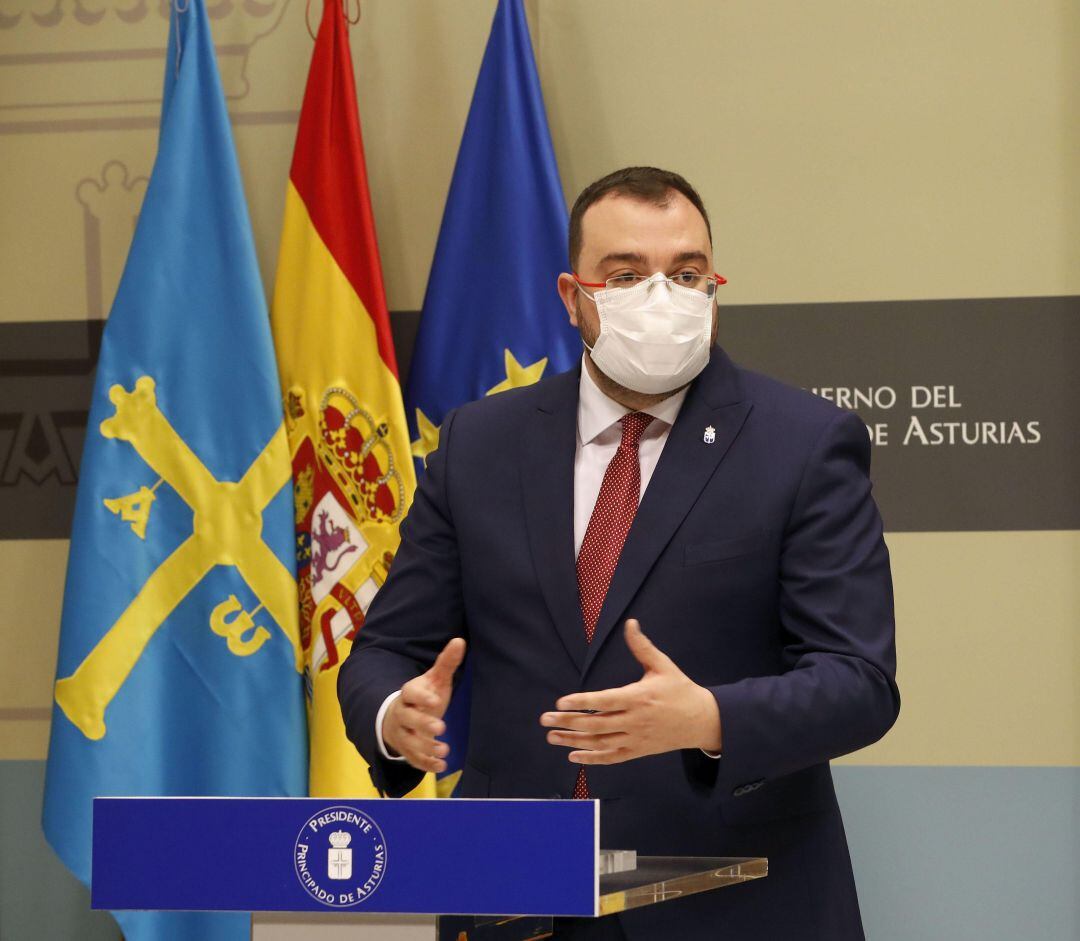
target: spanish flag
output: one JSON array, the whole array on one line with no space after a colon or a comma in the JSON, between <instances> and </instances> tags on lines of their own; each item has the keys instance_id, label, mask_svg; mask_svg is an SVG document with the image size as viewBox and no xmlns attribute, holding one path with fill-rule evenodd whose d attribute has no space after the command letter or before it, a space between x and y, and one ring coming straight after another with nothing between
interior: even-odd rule
<instances>
[{"instance_id":1,"label":"spanish flag","mask_svg":"<svg viewBox=\"0 0 1080 941\"><path fill-rule=\"evenodd\" d=\"M336 694L337 672L362 624L371 601L385 579L399 540L398 528L411 503L415 480L370 201L350 51L342 3L327 0L314 48L289 179L271 319L281 379L293 472L301 638L305 659L310 741L310 795L375 795L365 764L345 735ZM430 778L414 793L435 796Z\"/></svg>"}]
</instances>

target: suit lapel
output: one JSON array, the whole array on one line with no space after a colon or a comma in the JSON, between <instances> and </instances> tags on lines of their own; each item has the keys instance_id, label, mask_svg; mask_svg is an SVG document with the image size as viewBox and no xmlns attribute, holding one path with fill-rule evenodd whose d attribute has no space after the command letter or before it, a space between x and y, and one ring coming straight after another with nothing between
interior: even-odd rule
<instances>
[{"instance_id":1,"label":"suit lapel","mask_svg":"<svg viewBox=\"0 0 1080 941\"><path fill-rule=\"evenodd\" d=\"M588 646L582 671L582 680L598 653L655 562L687 515L737 436L750 410L749 403L741 401L734 367L722 350L715 347L709 366L690 390L673 427L630 529L598 620L593 640ZM715 431L715 440L708 444L704 439L706 429L710 425Z\"/></svg>"},{"instance_id":2,"label":"suit lapel","mask_svg":"<svg viewBox=\"0 0 1080 941\"><path fill-rule=\"evenodd\" d=\"M551 380L540 403L523 431L520 454L521 475L528 541L542 592L561 640L578 670L584 665L587 646L578 594L573 531L574 471L577 431L577 408L580 371L572 370Z\"/></svg>"}]
</instances>

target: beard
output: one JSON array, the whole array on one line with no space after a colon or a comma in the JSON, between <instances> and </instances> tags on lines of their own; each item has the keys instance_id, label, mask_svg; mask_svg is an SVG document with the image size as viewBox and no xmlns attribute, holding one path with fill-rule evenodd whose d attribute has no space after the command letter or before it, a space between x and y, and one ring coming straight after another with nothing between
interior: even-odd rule
<instances>
[{"instance_id":1,"label":"beard","mask_svg":"<svg viewBox=\"0 0 1080 941\"><path fill-rule=\"evenodd\" d=\"M575 310L579 334L585 347L584 354L592 368L591 375L602 392L610 398L623 403L628 399L637 399L643 397L643 394L630 389L618 383L602 372L592 359L590 351L599 337L599 328L591 327L582 313L580 303L580 297L575 302ZM659 401L667 397L670 393L659 396L651 395L646 397L650 401Z\"/></svg>"},{"instance_id":2,"label":"beard","mask_svg":"<svg viewBox=\"0 0 1080 941\"><path fill-rule=\"evenodd\" d=\"M592 328L582 314L579 295L575 300L575 311L579 334L585 347L584 354L591 368L591 375L602 392L610 398L627 406L639 409L662 401L686 388L689 383L665 393L643 393L629 388L615 381L601 370L592 358L590 351L599 337L599 327ZM714 305L710 347L715 345L718 331L718 308Z\"/></svg>"}]
</instances>

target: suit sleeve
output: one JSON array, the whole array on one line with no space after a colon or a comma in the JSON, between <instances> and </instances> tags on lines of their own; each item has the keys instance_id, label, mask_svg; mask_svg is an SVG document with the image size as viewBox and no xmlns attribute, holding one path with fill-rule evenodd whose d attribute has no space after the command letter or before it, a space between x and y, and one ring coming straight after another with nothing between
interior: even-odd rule
<instances>
[{"instance_id":1,"label":"suit sleeve","mask_svg":"<svg viewBox=\"0 0 1080 941\"><path fill-rule=\"evenodd\" d=\"M388 578L375 597L348 656L338 672L338 694L347 735L370 766L373 784L387 796L402 796L421 782L424 773L402 762L385 759L380 750L375 730L378 711L387 697L411 679L426 671L451 637L465 636L458 546L447 494L447 469L455 412L449 413L441 427L439 448L431 454L408 515L401 525L401 540Z\"/></svg>"},{"instance_id":2,"label":"suit sleeve","mask_svg":"<svg viewBox=\"0 0 1080 941\"><path fill-rule=\"evenodd\" d=\"M900 707L896 678L892 581L881 519L871 493L869 439L862 421L845 411L826 426L809 455L783 537L780 560L779 614L782 629L784 673L750 678L712 688L720 710L723 744L716 782L723 794L737 794L873 743L893 725Z\"/></svg>"}]
</instances>

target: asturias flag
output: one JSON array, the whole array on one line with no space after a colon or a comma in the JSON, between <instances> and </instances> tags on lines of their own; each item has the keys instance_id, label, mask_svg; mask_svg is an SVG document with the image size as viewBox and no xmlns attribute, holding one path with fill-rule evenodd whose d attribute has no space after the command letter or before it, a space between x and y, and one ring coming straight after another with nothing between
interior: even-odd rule
<instances>
[{"instance_id":1,"label":"asturias flag","mask_svg":"<svg viewBox=\"0 0 1080 941\"><path fill-rule=\"evenodd\" d=\"M424 303L405 396L413 440L412 454L422 460L437 447L439 427L448 411L466 401L533 383L541 377L569 369L581 357L579 333L571 327L556 289L557 274L567 269L567 213L551 140L522 0L500 0L487 44L450 187ZM467 658L465 675L451 702L444 739L452 746L447 770L439 779L439 794L450 794L456 785L464 755L469 683Z\"/></svg>"},{"instance_id":2,"label":"asturias flag","mask_svg":"<svg viewBox=\"0 0 1080 941\"><path fill-rule=\"evenodd\" d=\"M313 53L289 179L272 312L272 320L285 403L296 493L296 528L301 630L309 695L310 794L377 796L364 762L346 738L336 692L337 675L375 593L384 581L399 542L398 527L412 500L415 481L370 202L347 31L341 2L327 0ZM434 782L430 777L413 794L434 796Z\"/></svg>"},{"instance_id":3,"label":"asturias flag","mask_svg":"<svg viewBox=\"0 0 1080 941\"><path fill-rule=\"evenodd\" d=\"M189 0L170 25L158 154L101 349L84 447L64 599L43 819L46 836L63 861L85 884L90 880L91 808L94 795L303 795L306 791L307 753L293 552L291 470L268 315L203 0ZM128 940L248 938L251 920L242 914L120 912L116 916Z\"/></svg>"}]
</instances>

